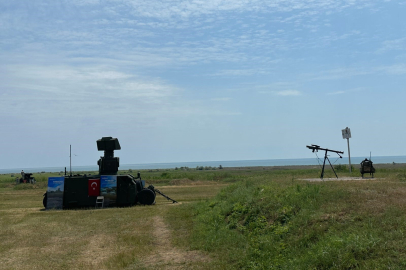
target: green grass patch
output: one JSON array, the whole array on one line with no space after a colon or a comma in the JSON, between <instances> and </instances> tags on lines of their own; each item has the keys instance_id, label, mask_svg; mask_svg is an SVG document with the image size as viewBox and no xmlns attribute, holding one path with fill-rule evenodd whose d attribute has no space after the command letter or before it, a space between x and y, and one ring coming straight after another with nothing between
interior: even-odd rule
<instances>
[{"instance_id":1,"label":"green grass patch","mask_svg":"<svg viewBox=\"0 0 406 270\"><path fill-rule=\"evenodd\" d=\"M215 198L189 206L193 223L184 226L183 230L189 225L190 236L188 242L182 244L211 253L219 260L226 261L224 268L238 269L383 269L390 265L396 269L405 268L406 256L403 251L406 246L400 239L404 239L403 233L406 229L406 221L404 214L406 188L396 172L392 172L388 181L360 182L350 181L336 182L308 183L295 180L296 172L283 172L279 171L260 174L253 174L243 181L235 183L223 189Z\"/></svg>"}]
</instances>

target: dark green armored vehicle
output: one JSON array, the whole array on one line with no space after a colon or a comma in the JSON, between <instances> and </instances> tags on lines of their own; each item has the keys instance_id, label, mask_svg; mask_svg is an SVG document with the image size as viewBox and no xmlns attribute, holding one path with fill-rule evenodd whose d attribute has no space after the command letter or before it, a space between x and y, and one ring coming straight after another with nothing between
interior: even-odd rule
<instances>
[{"instance_id":1,"label":"dark green armored vehicle","mask_svg":"<svg viewBox=\"0 0 406 270\"><path fill-rule=\"evenodd\" d=\"M114 150L120 150L121 148L117 138L108 137L104 137L96 142L99 151L104 151L104 155L98 160L99 170L99 175L72 175L60 177L49 177L47 191L44 195L43 204L46 209L91 208L95 208L129 206L137 204L150 205L155 203L156 193L161 194L169 200L176 202L163 194L151 185L146 188L145 183L141 178L139 172L135 178L132 174L126 175L117 175L119 164L119 158L114 156Z\"/></svg>"},{"instance_id":2,"label":"dark green armored vehicle","mask_svg":"<svg viewBox=\"0 0 406 270\"><path fill-rule=\"evenodd\" d=\"M372 161L365 158L360 164L360 172L362 176L363 179L364 175L364 174L368 173L373 176L372 177L372 178L374 177L375 169L373 166L373 162Z\"/></svg>"}]
</instances>

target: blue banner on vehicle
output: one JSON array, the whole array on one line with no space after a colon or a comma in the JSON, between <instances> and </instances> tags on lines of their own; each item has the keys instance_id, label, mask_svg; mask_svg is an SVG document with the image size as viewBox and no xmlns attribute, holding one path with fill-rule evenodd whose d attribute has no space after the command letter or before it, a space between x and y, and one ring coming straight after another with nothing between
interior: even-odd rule
<instances>
[{"instance_id":1,"label":"blue banner on vehicle","mask_svg":"<svg viewBox=\"0 0 406 270\"><path fill-rule=\"evenodd\" d=\"M115 205L117 197L117 176L115 175L102 175L100 178L100 195L105 197L104 198L104 206L107 207Z\"/></svg>"},{"instance_id":2,"label":"blue banner on vehicle","mask_svg":"<svg viewBox=\"0 0 406 270\"><path fill-rule=\"evenodd\" d=\"M46 209L62 209L63 207L64 182L64 177L49 177L48 179L47 198L47 202Z\"/></svg>"}]
</instances>

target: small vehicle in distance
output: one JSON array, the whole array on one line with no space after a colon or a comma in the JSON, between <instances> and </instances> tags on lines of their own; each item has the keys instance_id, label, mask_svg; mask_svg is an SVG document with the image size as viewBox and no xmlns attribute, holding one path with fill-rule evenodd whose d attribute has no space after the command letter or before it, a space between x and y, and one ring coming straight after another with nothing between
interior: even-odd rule
<instances>
[{"instance_id":1,"label":"small vehicle in distance","mask_svg":"<svg viewBox=\"0 0 406 270\"><path fill-rule=\"evenodd\" d=\"M24 175L22 175L19 179L17 176L16 180L16 184L23 183L28 183L35 184L36 182L35 177L32 176L32 173L24 173Z\"/></svg>"},{"instance_id":2,"label":"small vehicle in distance","mask_svg":"<svg viewBox=\"0 0 406 270\"><path fill-rule=\"evenodd\" d=\"M373 162L370 160L366 158L365 157L365 161L364 159L360 164L361 164L360 171L361 174L363 179L365 173L370 173L368 174L372 175L372 179L374 177L375 169L373 166Z\"/></svg>"}]
</instances>

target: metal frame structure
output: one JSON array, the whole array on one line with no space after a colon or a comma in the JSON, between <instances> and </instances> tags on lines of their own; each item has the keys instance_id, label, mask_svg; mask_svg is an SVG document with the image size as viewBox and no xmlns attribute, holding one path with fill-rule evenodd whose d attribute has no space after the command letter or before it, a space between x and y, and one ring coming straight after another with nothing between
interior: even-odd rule
<instances>
[{"instance_id":1,"label":"metal frame structure","mask_svg":"<svg viewBox=\"0 0 406 270\"><path fill-rule=\"evenodd\" d=\"M337 153L340 158L342 158L343 157L339 154L344 154L344 152L342 151L338 151L325 148L321 148L320 146L312 144L311 146L305 146L310 149L311 149L313 153L316 152L320 151L318 150L325 151L324 161L323 164L321 176L320 178L323 179L326 160L328 161L334 173L338 180L338 177L328 157L328 152L330 152Z\"/></svg>"}]
</instances>

